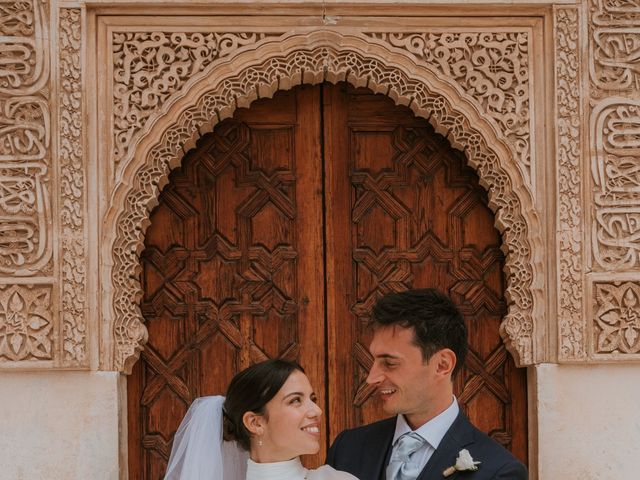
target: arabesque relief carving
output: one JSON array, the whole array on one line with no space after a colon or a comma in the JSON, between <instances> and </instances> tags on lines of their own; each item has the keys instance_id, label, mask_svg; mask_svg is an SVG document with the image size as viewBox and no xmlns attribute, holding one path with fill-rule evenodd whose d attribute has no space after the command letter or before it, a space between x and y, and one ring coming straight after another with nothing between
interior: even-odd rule
<instances>
[{"instance_id":1,"label":"arabesque relief carving","mask_svg":"<svg viewBox=\"0 0 640 480\"><path fill-rule=\"evenodd\" d=\"M637 0L591 0L590 49L590 74L592 85L591 98L602 98L610 94L632 93L640 91L640 33L637 28L640 24L640 5Z\"/></svg>"},{"instance_id":2,"label":"arabesque relief carving","mask_svg":"<svg viewBox=\"0 0 640 480\"><path fill-rule=\"evenodd\" d=\"M559 268L558 317L559 349L558 355L560 359L583 359L586 354L586 325L583 305L584 297L583 278L584 270L583 237L582 178L582 123L581 92L581 67L579 33L579 10L575 8L558 8L555 13L556 60L557 132L558 208L558 220L557 237Z\"/></svg>"},{"instance_id":3,"label":"arabesque relief carving","mask_svg":"<svg viewBox=\"0 0 640 480\"><path fill-rule=\"evenodd\" d=\"M592 104L591 118L592 166L594 215L593 224L593 256L598 269L607 271L640 269L640 146L640 102L638 98L640 91L640 6L635 0L593 0L592 8L590 73L592 97L600 99Z\"/></svg>"},{"instance_id":4,"label":"arabesque relief carving","mask_svg":"<svg viewBox=\"0 0 640 480\"><path fill-rule=\"evenodd\" d=\"M85 199L86 193L83 157L83 123L81 49L81 9L60 9L59 20L60 24L59 95L60 106L59 113L59 150L60 226L61 291L63 344L63 362L68 365L85 365L88 360L87 349L87 298L86 287L87 275L86 258L87 252L85 236Z\"/></svg>"},{"instance_id":5,"label":"arabesque relief carving","mask_svg":"<svg viewBox=\"0 0 640 480\"><path fill-rule=\"evenodd\" d=\"M506 268L509 274L506 294L512 304L502 326L503 334L518 363L525 365L534 362L533 337L534 328L532 311L542 303L539 290L540 260L532 257L541 248L538 219L531 203L532 197L517 169L498 157L476 125L483 122L478 118L474 124L446 98L430 89L429 83L438 81L435 75L407 60L412 70L410 76L403 69L388 66L383 60L386 51L362 40L346 38L335 32L318 32L287 39L275 49L258 50L245 58L239 55L233 68L227 66L219 72L214 69L206 71L206 77L197 85L199 94L189 99L155 137L159 139L138 154L139 162L127 177L132 179L131 187L123 186L115 212L117 228L114 234L112 278L115 340L114 368L127 371L135 361L146 338L146 330L137 304L141 291L137 271L139 263L138 252L143 241L144 226L158 193L158 185L164 184L171 168L179 163L182 155L200 135L218 121L231 115L237 106L247 105L255 98L272 96L275 91L306 82L337 81L346 80L357 86L367 86L377 92L387 94L398 103L409 105L416 114L429 119L439 132L444 132L455 147L464 149L471 165L477 170L483 184L489 186L489 204L495 209L497 225L509 250L506 260ZM211 78L217 81L208 86Z\"/></svg>"},{"instance_id":6,"label":"arabesque relief carving","mask_svg":"<svg viewBox=\"0 0 640 480\"><path fill-rule=\"evenodd\" d=\"M596 88L605 91L640 91L640 32L636 26L627 28L594 28L593 37L592 80Z\"/></svg>"},{"instance_id":7,"label":"arabesque relief carving","mask_svg":"<svg viewBox=\"0 0 640 480\"><path fill-rule=\"evenodd\" d=\"M598 281L593 283L593 316L590 320L592 331L590 349L595 358L613 359L640 353L640 308L638 300L638 282L620 281L621 273L626 280L631 272L638 272L640 268L640 102L640 5L637 0L591 0L589 37L590 47L589 56L591 109L590 115L591 173L592 186L591 207L592 217L591 240L594 270L607 272L598 275Z\"/></svg>"},{"instance_id":8,"label":"arabesque relief carving","mask_svg":"<svg viewBox=\"0 0 640 480\"><path fill-rule=\"evenodd\" d=\"M595 282L594 287L594 354L609 354L613 353L630 354L640 354L640 282Z\"/></svg>"},{"instance_id":9,"label":"arabesque relief carving","mask_svg":"<svg viewBox=\"0 0 640 480\"><path fill-rule=\"evenodd\" d=\"M48 169L46 165L36 162L0 162L0 218L2 234L0 238L0 274L11 275L32 275L50 259L51 247L49 240L50 230L49 220L50 212L48 201Z\"/></svg>"},{"instance_id":10,"label":"arabesque relief carving","mask_svg":"<svg viewBox=\"0 0 640 480\"><path fill-rule=\"evenodd\" d=\"M27 0L18 2L0 2L0 280L0 362L49 361L54 359L54 347L55 329L52 299L52 217L50 204L51 164L51 134L49 80L49 46L48 5L46 1ZM39 276L39 282L14 284L14 277Z\"/></svg>"},{"instance_id":11,"label":"arabesque relief carving","mask_svg":"<svg viewBox=\"0 0 640 480\"><path fill-rule=\"evenodd\" d=\"M605 25L610 24L625 25L636 22L640 19L640 3L636 0L590 0L592 13L592 23L599 25Z\"/></svg>"},{"instance_id":12,"label":"arabesque relief carving","mask_svg":"<svg viewBox=\"0 0 640 480\"><path fill-rule=\"evenodd\" d=\"M30 360L49 360L53 358L51 286L0 285L0 359L13 361Z\"/></svg>"},{"instance_id":13,"label":"arabesque relief carving","mask_svg":"<svg viewBox=\"0 0 640 480\"><path fill-rule=\"evenodd\" d=\"M47 99L37 96L12 96L0 99L0 161L41 161L46 160L50 132L49 117L49 105Z\"/></svg>"},{"instance_id":14,"label":"arabesque relief carving","mask_svg":"<svg viewBox=\"0 0 640 480\"><path fill-rule=\"evenodd\" d=\"M486 32L408 33L366 33L369 37L410 52L460 88L477 102L496 125L514 151L514 155L526 173L529 181L531 173L530 143L531 135L530 127L529 38L528 32Z\"/></svg>"},{"instance_id":15,"label":"arabesque relief carving","mask_svg":"<svg viewBox=\"0 0 640 480\"><path fill-rule=\"evenodd\" d=\"M187 81L214 61L237 53L242 47L255 45L266 38L280 34L253 33L181 32L114 32L112 40L113 60L114 130L113 159L118 163L126 154L136 133L143 127L148 119L166 100L171 94L179 90Z\"/></svg>"},{"instance_id":16,"label":"arabesque relief carving","mask_svg":"<svg viewBox=\"0 0 640 480\"><path fill-rule=\"evenodd\" d=\"M611 271L636 269L640 267L640 133L640 101L612 96L592 110L592 140L596 143L592 166L592 172L595 190L594 195L595 209L593 251L595 260L600 268Z\"/></svg>"},{"instance_id":17,"label":"arabesque relief carving","mask_svg":"<svg viewBox=\"0 0 640 480\"><path fill-rule=\"evenodd\" d=\"M427 65L442 74L452 85L456 85L489 116L507 141L531 183L531 151L529 57L529 32L485 32L425 33L362 33L365 38L409 51ZM136 135L155 111L189 79L216 60L226 57L231 53L237 54L240 47L253 46L282 34L248 33L211 33L115 32L112 39L114 64L114 136L113 155L115 162L121 161Z\"/></svg>"},{"instance_id":18,"label":"arabesque relief carving","mask_svg":"<svg viewBox=\"0 0 640 480\"><path fill-rule=\"evenodd\" d=\"M25 276L51 273L51 217L49 192L50 176L50 111L47 85L49 72L48 29L44 2L36 1L4 2L0 4L0 220L0 276Z\"/></svg>"},{"instance_id":19,"label":"arabesque relief carving","mask_svg":"<svg viewBox=\"0 0 640 480\"><path fill-rule=\"evenodd\" d=\"M31 95L36 93L46 86L49 75L47 21L46 8L46 1L40 0L6 1L0 2L0 34L4 37L0 42L0 56L3 60L0 64L0 95Z\"/></svg>"}]
</instances>

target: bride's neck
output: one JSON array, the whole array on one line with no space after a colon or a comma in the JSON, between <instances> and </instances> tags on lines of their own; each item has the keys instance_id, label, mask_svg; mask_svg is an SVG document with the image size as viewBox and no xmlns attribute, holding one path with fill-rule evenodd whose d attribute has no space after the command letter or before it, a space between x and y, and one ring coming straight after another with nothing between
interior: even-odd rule
<instances>
[{"instance_id":1,"label":"bride's neck","mask_svg":"<svg viewBox=\"0 0 640 480\"><path fill-rule=\"evenodd\" d=\"M283 462L291 460L298 457L287 456L281 452L277 452L271 451L262 447L252 447L250 453L250 457L253 462L258 463L272 463Z\"/></svg>"}]
</instances>

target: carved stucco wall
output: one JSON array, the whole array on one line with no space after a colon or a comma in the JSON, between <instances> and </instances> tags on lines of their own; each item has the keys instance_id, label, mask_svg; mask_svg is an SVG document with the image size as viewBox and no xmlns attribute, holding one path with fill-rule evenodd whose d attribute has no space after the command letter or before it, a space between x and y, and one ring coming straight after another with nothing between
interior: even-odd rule
<instances>
[{"instance_id":1,"label":"carved stucco wall","mask_svg":"<svg viewBox=\"0 0 640 480\"><path fill-rule=\"evenodd\" d=\"M411 27L367 28L356 22L293 29L272 16L270 25L236 28L182 25L179 16L168 26L140 27L144 22L114 15L101 30L82 4L36 1L0 1L0 368L89 368L91 354L100 358L100 369L126 370L147 338L139 308L138 257L149 212L169 172L196 139L239 106L302 82L347 80L388 95L431 121L456 147L464 150L487 189L507 251L508 294L511 304L502 331L518 363L620 361L640 358L640 109L639 94L640 8L635 0L591 0L571 5L530 7L525 14L508 4L490 16L496 23L468 20L463 28L456 19L440 16L437 24L413 22ZM87 202L87 186L91 165L98 164L100 179L91 184L102 201ZM87 270L91 258L98 264L103 294L86 286L94 273ZM105 226L98 241L87 241L96 221ZM546 20L554 28L542 29L532 18ZM98 43L87 42L87 31L98 34ZM89 316L89 304L102 305L96 315ZM88 117L101 125L89 132ZM505 27L505 19L513 10L513 23ZM540 175L551 168L554 174L541 179ZM540 116L553 123L546 130ZM544 89L541 80L554 79Z\"/></svg>"},{"instance_id":2,"label":"carved stucco wall","mask_svg":"<svg viewBox=\"0 0 640 480\"><path fill-rule=\"evenodd\" d=\"M0 3L0 226L0 367L87 367L86 328L82 274L86 257L82 239L84 235L83 187L80 130L80 41L71 31L80 27L79 18L69 18L63 9L60 16L61 36L68 41L56 53L50 36L51 4L38 0ZM59 61L54 61L52 55L59 55Z\"/></svg>"},{"instance_id":3,"label":"carved stucco wall","mask_svg":"<svg viewBox=\"0 0 640 480\"><path fill-rule=\"evenodd\" d=\"M587 276L587 283L590 290L588 324L590 334L589 353L594 359L640 359L640 4L633 0L592 0L589 4L589 75L588 90L590 165L589 211L591 254L590 262L592 267Z\"/></svg>"}]
</instances>

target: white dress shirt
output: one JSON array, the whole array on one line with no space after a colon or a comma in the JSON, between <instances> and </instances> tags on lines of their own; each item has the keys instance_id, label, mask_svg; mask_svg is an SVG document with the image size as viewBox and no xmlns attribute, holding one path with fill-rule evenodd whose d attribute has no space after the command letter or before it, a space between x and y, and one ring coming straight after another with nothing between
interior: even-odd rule
<instances>
[{"instance_id":1,"label":"white dress shirt","mask_svg":"<svg viewBox=\"0 0 640 480\"><path fill-rule=\"evenodd\" d=\"M459 411L459 407L456 399L454 395L451 405L441 413L414 431L417 434L425 440L425 444L411 456L412 463L417 463L420 467L420 471L424 468L458 415ZM392 443L393 446L397 439L402 435L412 431L412 430L401 413L397 418L395 431Z\"/></svg>"}]
</instances>

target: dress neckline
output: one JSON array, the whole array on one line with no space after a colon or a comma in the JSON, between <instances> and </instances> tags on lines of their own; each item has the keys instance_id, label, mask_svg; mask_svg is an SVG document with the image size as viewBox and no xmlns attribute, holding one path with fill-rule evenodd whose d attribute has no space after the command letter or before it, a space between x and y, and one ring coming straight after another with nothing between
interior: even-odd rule
<instances>
[{"instance_id":1,"label":"dress neckline","mask_svg":"<svg viewBox=\"0 0 640 480\"><path fill-rule=\"evenodd\" d=\"M246 480L305 480L308 471L301 464L299 456L291 460L271 463L257 463L250 459L247 462L247 471Z\"/></svg>"}]
</instances>

